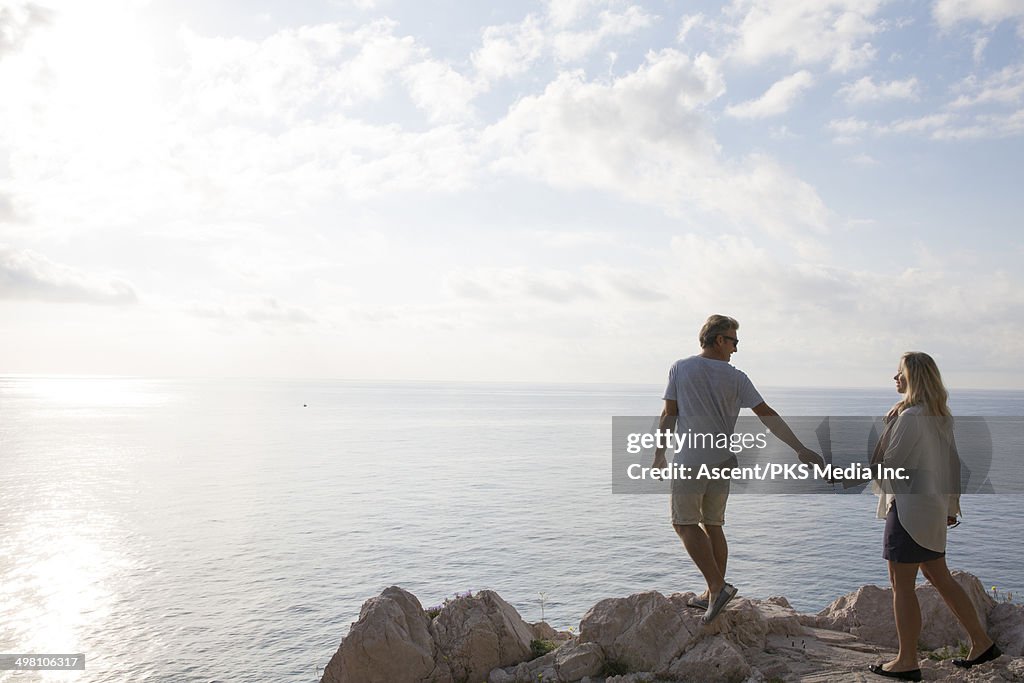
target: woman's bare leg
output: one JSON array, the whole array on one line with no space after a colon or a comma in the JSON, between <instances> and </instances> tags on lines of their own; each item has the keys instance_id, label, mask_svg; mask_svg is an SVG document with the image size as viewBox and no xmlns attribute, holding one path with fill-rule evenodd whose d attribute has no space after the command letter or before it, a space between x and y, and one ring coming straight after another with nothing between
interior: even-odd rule
<instances>
[{"instance_id":1,"label":"woman's bare leg","mask_svg":"<svg viewBox=\"0 0 1024 683\"><path fill-rule=\"evenodd\" d=\"M971 641L971 649L967 659L973 659L981 655L994 643L982 627L977 611L964 590L951 575L946 564L944 556L921 564L921 568L925 577L938 591L947 605L966 630Z\"/></svg>"},{"instance_id":2,"label":"woman's bare leg","mask_svg":"<svg viewBox=\"0 0 1024 683\"><path fill-rule=\"evenodd\" d=\"M890 580L893 590L893 608L899 644L899 651L896 658L882 665L884 669L891 671L905 671L919 668L917 645L921 629L921 616L915 588L918 567L918 563L899 563L890 561L888 564Z\"/></svg>"}]
</instances>

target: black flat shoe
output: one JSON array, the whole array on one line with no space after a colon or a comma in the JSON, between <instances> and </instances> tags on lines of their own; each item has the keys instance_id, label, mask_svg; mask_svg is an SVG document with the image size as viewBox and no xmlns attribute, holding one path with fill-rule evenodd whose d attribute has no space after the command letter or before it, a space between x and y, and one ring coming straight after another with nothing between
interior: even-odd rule
<instances>
[{"instance_id":1,"label":"black flat shoe","mask_svg":"<svg viewBox=\"0 0 1024 683\"><path fill-rule=\"evenodd\" d=\"M1002 655L1001 651L994 642L984 653L973 659L954 659L953 664L958 667L968 669L974 666L994 660Z\"/></svg>"},{"instance_id":2,"label":"black flat shoe","mask_svg":"<svg viewBox=\"0 0 1024 683\"><path fill-rule=\"evenodd\" d=\"M883 669L881 665L871 665L868 670L873 673L884 677L902 680L913 681L922 681L921 668L903 671L890 671Z\"/></svg>"}]
</instances>

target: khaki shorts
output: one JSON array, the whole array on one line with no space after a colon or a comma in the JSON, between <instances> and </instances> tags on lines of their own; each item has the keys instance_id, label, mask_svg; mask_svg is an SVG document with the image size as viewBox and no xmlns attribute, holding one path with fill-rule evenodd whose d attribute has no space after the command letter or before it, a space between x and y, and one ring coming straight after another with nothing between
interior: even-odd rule
<instances>
[{"instance_id":1,"label":"khaki shorts","mask_svg":"<svg viewBox=\"0 0 1024 683\"><path fill-rule=\"evenodd\" d=\"M730 480L698 479L700 480L673 480L671 503L672 524L677 525L701 524L721 527L725 522L725 512L730 486Z\"/></svg>"}]
</instances>

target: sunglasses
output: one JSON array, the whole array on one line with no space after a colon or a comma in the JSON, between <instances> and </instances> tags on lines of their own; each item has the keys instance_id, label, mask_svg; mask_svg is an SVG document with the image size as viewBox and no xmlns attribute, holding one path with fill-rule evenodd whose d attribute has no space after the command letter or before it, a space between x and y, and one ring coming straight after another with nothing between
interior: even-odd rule
<instances>
[{"instance_id":1,"label":"sunglasses","mask_svg":"<svg viewBox=\"0 0 1024 683\"><path fill-rule=\"evenodd\" d=\"M739 338L723 335L721 335L723 338L732 341L734 344L734 346L738 347Z\"/></svg>"}]
</instances>

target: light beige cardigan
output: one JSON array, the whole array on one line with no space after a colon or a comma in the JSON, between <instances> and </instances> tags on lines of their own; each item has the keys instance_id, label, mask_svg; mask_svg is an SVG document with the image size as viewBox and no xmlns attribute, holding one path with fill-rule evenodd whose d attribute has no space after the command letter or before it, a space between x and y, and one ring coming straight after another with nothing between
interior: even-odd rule
<instances>
[{"instance_id":1,"label":"light beige cardigan","mask_svg":"<svg viewBox=\"0 0 1024 683\"><path fill-rule=\"evenodd\" d=\"M877 509L877 516L884 519L895 499L900 523L920 546L943 553L946 545L947 516L959 516L960 463L950 422L925 414L921 406L912 406L905 409L885 433L888 438L881 464L888 468L905 467L911 475L911 488L916 492L910 493L906 485L895 481L883 483Z\"/></svg>"}]
</instances>

